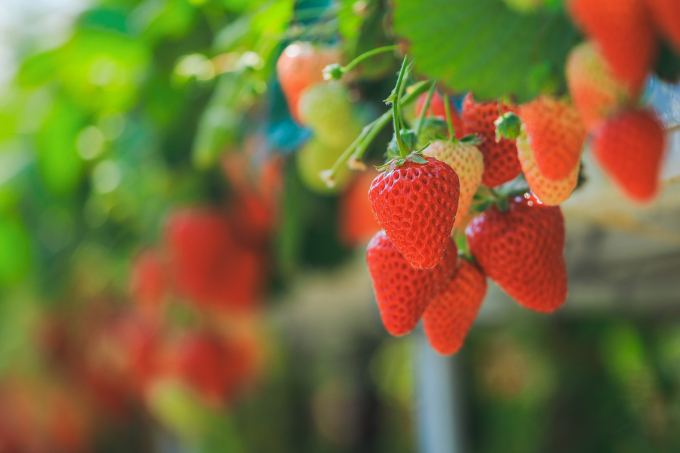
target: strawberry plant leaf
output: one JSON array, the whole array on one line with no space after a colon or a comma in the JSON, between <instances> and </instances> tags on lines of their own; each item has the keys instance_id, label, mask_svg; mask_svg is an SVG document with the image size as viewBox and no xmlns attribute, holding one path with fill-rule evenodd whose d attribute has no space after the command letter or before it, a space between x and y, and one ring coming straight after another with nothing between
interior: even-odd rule
<instances>
[{"instance_id":1,"label":"strawberry plant leaf","mask_svg":"<svg viewBox=\"0 0 680 453\"><path fill-rule=\"evenodd\" d=\"M530 100L549 86L559 92L565 91L564 66L567 53L578 41L578 33L563 12L542 10L536 13L523 15L508 9L501 0L395 0L394 25L397 34L410 40L410 53L417 59L417 70L457 91L473 90L477 99L491 99L513 94L519 102ZM541 77L527 77L527 73L543 74ZM545 75L546 67L550 73Z\"/></svg>"}]
</instances>

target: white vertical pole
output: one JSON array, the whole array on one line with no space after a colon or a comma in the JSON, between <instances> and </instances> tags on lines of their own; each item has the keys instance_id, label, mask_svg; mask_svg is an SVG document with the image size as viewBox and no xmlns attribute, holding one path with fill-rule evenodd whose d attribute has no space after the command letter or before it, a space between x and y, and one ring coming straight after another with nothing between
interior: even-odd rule
<instances>
[{"instance_id":1,"label":"white vertical pole","mask_svg":"<svg viewBox=\"0 0 680 453\"><path fill-rule=\"evenodd\" d=\"M438 354L431 348L421 331L417 338L415 350L416 358L415 362L416 386L415 391L417 425L420 453L463 453L463 444L462 415L460 411L460 394L461 390L458 370L459 364L456 356L446 357Z\"/></svg>"}]
</instances>

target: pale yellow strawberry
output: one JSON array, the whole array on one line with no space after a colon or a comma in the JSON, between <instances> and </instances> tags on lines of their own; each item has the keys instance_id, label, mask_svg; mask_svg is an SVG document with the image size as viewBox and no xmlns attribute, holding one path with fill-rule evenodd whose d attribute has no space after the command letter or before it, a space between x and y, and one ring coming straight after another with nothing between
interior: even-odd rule
<instances>
[{"instance_id":1,"label":"pale yellow strawberry","mask_svg":"<svg viewBox=\"0 0 680 453\"><path fill-rule=\"evenodd\" d=\"M484 169L483 155L473 144L465 139L457 140L452 140L438 140L431 143L423 152L424 155L430 156L449 165L457 174L459 178L460 188L460 192L458 204L458 213L454 224L454 228L458 228L465 221L474 195L481 182Z\"/></svg>"},{"instance_id":2,"label":"pale yellow strawberry","mask_svg":"<svg viewBox=\"0 0 680 453\"><path fill-rule=\"evenodd\" d=\"M560 180L552 180L545 177L540 171L537 165L524 127L522 127L522 131L516 141L518 156L525 178L531 190L544 204L552 206L557 205L567 200L575 188L578 180L580 162L569 172L568 176Z\"/></svg>"}]
</instances>

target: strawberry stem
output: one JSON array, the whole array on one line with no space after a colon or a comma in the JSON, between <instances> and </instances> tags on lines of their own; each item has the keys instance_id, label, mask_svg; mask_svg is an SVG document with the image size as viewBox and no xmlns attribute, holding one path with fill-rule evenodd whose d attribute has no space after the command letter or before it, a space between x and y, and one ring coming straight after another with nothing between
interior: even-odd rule
<instances>
[{"instance_id":1,"label":"strawberry stem","mask_svg":"<svg viewBox=\"0 0 680 453\"><path fill-rule=\"evenodd\" d=\"M397 143L399 150L400 156L405 159L407 156L407 152L401 138L401 131L400 99L400 95L408 61L408 56L406 56L403 61L397 81L394 93L396 97L392 102L393 114L393 124Z\"/></svg>"},{"instance_id":2,"label":"strawberry stem","mask_svg":"<svg viewBox=\"0 0 680 453\"><path fill-rule=\"evenodd\" d=\"M360 162L364 154L368 147L385 126L389 123L393 115L393 110L391 109L384 113L377 119L363 128L361 133L355 140L343 153L338 159L328 173L324 174L329 178L333 179L348 160L355 163ZM422 81L411 86L412 90L403 97L400 102L402 107L411 103L427 89L428 81Z\"/></svg>"},{"instance_id":3,"label":"strawberry stem","mask_svg":"<svg viewBox=\"0 0 680 453\"><path fill-rule=\"evenodd\" d=\"M386 52L397 50L397 45L391 45L377 48L366 52L360 55L350 62L350 63L343 67L338 64L333 64L326 66L323 70L323 76L325 80L340 80L343 75L365 60L375 55Z\"/></svg>"},{"instance_id":4,"label":"strawberry stem","mask_svg":"<svg viewBox=\"0 0 680 453\"><path fill-rule=\"evenodd\" d=\"M437 81L433 81L428 92L425 102L423 105L416 124L415 134L417 138L418 137L428 109L429 109L431 102L436 86Z\"/></svg>"},{"instance_id":5,"label":"strawberry stem","mask_svg":"<svg viewBox=\"0 0 680 453\"><path fill-rule=\"evenodd\" d=\"M464 230L457 230L454 239L458 248L459 253L459 257L460 257L469 261L474 262L474 257L471 255Z\"/></svg>"},{"instance_id":6,"label":"strawberry stem","mask_svg":"<svg viewBox=\"0 0 680 453\"><path fill-rule=\"evenodd\" d=\"M450 111L449 100L448 94L444 94L444 101L446 117L446 120L449 133L449 138L452 139L455 137L454 129L452 124Z\"/></svg>"}]
</instances>

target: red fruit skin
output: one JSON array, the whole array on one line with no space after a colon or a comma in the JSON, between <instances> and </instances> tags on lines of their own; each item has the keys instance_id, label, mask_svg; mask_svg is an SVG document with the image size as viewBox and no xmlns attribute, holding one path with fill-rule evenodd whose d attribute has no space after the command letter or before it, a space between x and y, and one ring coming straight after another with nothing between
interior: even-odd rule
<instances>
[{"instance_id":1,"label":"red fruit skin","mask_svg":"<svg viewBox=\"0 0 680 453\"><path fill-rule=\"evenodd\" d=\"M484 172L482 180L482 184L488 187L494 187L512 180L520 174L521 168L517 155L515 142L503 138L497 143L494 121L499 117L498 101L491 101L476 103L471 92L464 99L462 107L462 118L464 135L477 134L482 142L477 147L482 153L484 157ZM517 112L516 108L500 103L503 114L510 111Z\"/></svg>"},{"instance_id":2,"label":"red fruit skin","mask_svg":"<svg viewBox=\"0 0 680 453\"><path fill-rule=\"evenodd\" d=\"M436 91L435 91L430 102L430 106L426 114L426 117L435 117L446 121L446 114L444 98ZM463 123L459 113L454 103L450 101L449 104L451 121L454 131L455 137L460 139L464 136ZM417 99L415 105L415 116L417 119L420 115L423 107L427 98L427 93L422 93Z\"/></svg>"},{"instance_id":3,"label":"red fruit skin","mask_svg":"<svg viewBox=\"0 0 680 453\"><path fill-rule=\"evenodd\" d=\"M198 305L204 307L222 309L252 309L259 300L264 273L264 257L260 251L235 238L229 221L220 212L206 208L192 208L177 211L171 214L166 224L166 245L171 276L177 290Z\"/></svg>"},{"instance_id":4,"label":"red fruit skin","mask_svg":"<svg viewBox=\"0 0 680 453\"><path fill-rule=\"evenodd\" d=\"M593 140L593 153L602 168L625 195L635 202L645 203L652 201L659 191L659 181L666 143L666 136L664 127L656 114L650 110L632 110L623 112L607 121L595 134Z\"/></svg>"},{"instance_id":5,"label":"red fruit skin","mask_svg":"<svg viewBox=\"0 0 680 453\"><path fill-rule=\"evenodd\" d=\"M487 284L485 276L476 264L464 259L459 261L458 268L453 278L447 280L442 289L432 300L423 315L424 330L430 344L434 350L443 355L455 354L461 347L465 338L476 318L487 291Z\"/></svg>"},{"instance_id":6,"label":"red fruit skin","mask_svg":"<svg viewBox=\"0 0 680 453\"><path fill-rule=\"evenodd\" d=\"M227 221L219 212L205 208L190 208L173 212L168 219L166 225L166 243L172 275L172 279L178 291L189 297L201 300L206 300L211 298L215 281L219 279L224 257L233 248L233 239L231 229Z\"/></svg>"},{"instance_id":7,"label":"red fruit skin","mask_svg":"<svg viewBox=\"0 0 680 453\"><path fill-rule=\"evenodd\" d=\"M668 38L675 49L676 53L680 53L680 9L677 0L646 0L646 4L651 11L653 19L657 28Z\"/></svg>"},{"instance_id":8,"label":"red fruit skin","mask_svg":"<svg viewBox=\"0 0 680 453\"><path fill-rule=\"evenodd\" d=\"M552 180L562 180L568 177L578 164L586 137L586 130L576 109L569 104L544 95L520 107L520 115L538 168L545 177Z\"/></svg>"},{"instance_id":9,"label":"red fruit skin","mask_svg":"<svg viewBox=\"0 0 680 453\"><path fill-rule=\"evenodd\" d=\"M208 404L215 406L221 406L230 401L253 378L254 366L254 351L249 343L225 339L206 332L194 332L182 338L175 352L175 371L182 380L194 389L201 398Z\"/></svg>"},{"instance_id":10,"label":"red fruit skin","mask_svg":"<svg viewBox=\"0 0 680 453\"><path fill-rule=\"evenodd\" d=\"M602 57L593 43L586 41L574 47L569 53L565 69L565 74L570 93L575 106L578 110L582 120L587 128L592 131L599 127L603 121L632 100L636 99L639 93L630 92L627 84L615 78L609 65Z\"/></svg>"},{"instance_id":11,"label":"red fruit skin","mask_svg":"<svg viewBox=\"0 0 680 453\"><path fill-rule=\"evenodd\" d=\"M373 210L379 223L399 251L414 268L421 269L428 269L436 266L443 257L456 216L460 189L458 176L449 165L430 157L424 157L428 162L424 164L408 162L400 166L392 165L374 180L369 191L369 197Z\"/></svg>"},{"instance_id":12,"label":"red fruit skin","mask_svg":"<svg viewBox=\"0 0 680 453\"><path fill-rule=\"evenodd\" d=\"M384 231L379 231L370 241L367 250L367 263L372 280L375 294L382 321L387 331L393 336L401 336L410 332L417 324L432 298L440 289L443 283L454 275L457 263L457 248L453 239L449 238L444 258L435 268L423 270L413 268L397 249Z\"/></svg>"},{"instance_id":13,"label":"red fruit skin","mask_svg":"<svg viewBox=\"0 0 680 453\"><path fill-rule=\"evenodd\" d=\"M573 19L582 30L595 41L602 55L609 63L615 75L630 85L631 92L639 92L653 66L656 55L657 42L652 18L644 0L571 0L569 4L569 10Z\"/></svg>"},{"instance_id":14,"label":"red fruit skin","mask_svg":"<svg viewBox=\"0 0 680 453\"><path fill-rule=\"evenodd\" d=\"M565 229L563 216L560 207L549 207L538 203L536 198L525 195L509 200L508 211L501 212L495 205L473 219L466 229L466 234L470 251L485 274L492 279L511 297L521 305L529 309L546 313L553 312L562 306L567 296L567 276L563 252L565 244Z\"/></svg>"},{"instance_id":15,"label":"red fruit skin","mask_svg":"<svg viewBox=\"0 0 680 453\"><path fill-rule=\"evenodd\" d=\"M369 170L362 173L357 177L349 188L342 196L340 202L339 223L340 237L344 244L352 247L370 240L373 235L381 229L380 226L373 213L370 201L366 195L369 190L374 179L378 176L378 172L374 170Z\"/></svg>"},{"instance_id":16,"label":"red fruit skin","mask_svg":"<svg viewBox=\"0 0 680 453\"><path fill-rule=\"evenodd\" d=\"M161 303L166 292L167 284L165 266L157 252L153 250L144 250L135 259L132 265L130 280L130 291L134 299L144 311L155 311Z\"/></svg>"},{"instance_id":17,"label":"red fruit skin","mask_svg":"<svg viewBox=\"0 0 680 453\"><path fill-rule=\"evenodd\" d=\"M224 374L223 365L227 358L220 340L209 335L203 334L195 334L185 338L179 347L177 353L178 374L207 401L214 403L219 403L224 399L228 390Z\"/></svg>"},{"instance_id":18,"label":"red fruit skin","mask_svg":"<svg viewBox=\"0 0 680 453\"><path fill-rule=\"evenodd\" d=\"M300 123L298 108L298 102L304 90L315 83L324 82L322 71L327 65L340 62L340 55L337 49L316 47L309 43L295 42L286 47L277 62L277 76L282 90L288 104L291 115L296 122Z\"/></svg>"}]
</instances>

